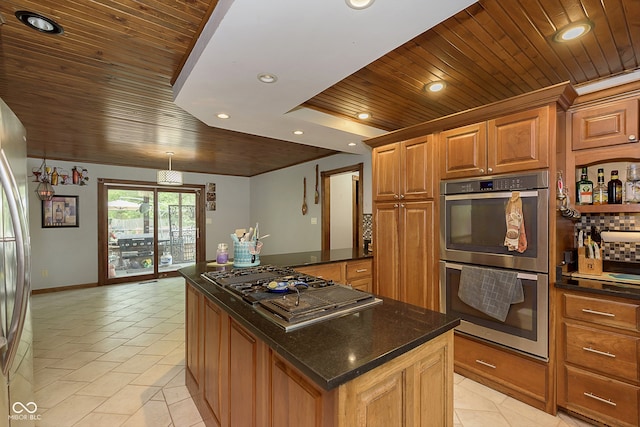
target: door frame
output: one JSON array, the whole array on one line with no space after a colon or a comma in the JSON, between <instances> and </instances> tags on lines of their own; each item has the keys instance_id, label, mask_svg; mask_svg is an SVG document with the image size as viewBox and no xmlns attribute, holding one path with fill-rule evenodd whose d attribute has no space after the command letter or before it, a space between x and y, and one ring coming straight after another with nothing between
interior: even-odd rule
<instances>
[{"instance_id":1,"label":"door frame","mask_svg":"<svg viewBox=\"0 0 640 427\"><path fill-rule=\"evenodd\" d=\"M166 277L172 277L180 275L176 271L157 273L157 262L153 273L142 275L114 278L108 278L108 252L107 248L108 224L108 187L130 187L144 190L153 191L156 201L158 191L163 192L193 192L196 196L196 241L195 245L196 257L195 263L204 261L206 252L206 242L201 232L205 232L205 185L187 184L177 187L163 186L153 182L98 178L98 240L98 285L104 285L156 279ZM157 203L154 203L154 230L157 230ZM158 240L154 237L154 254L158 255Z\"/></svg>"},{"instance_id":2,"label":"door frame","mask_svg":"<svg viewBox=\"0 0 640 427\"><path fill-rule=\"evenodd\" d=\"M321 172L321 200L322 211L321 226L321 249L323 252L331 249L331 241L330 237L331 233L330 214L331 210L330 205L330 189L331 185L330 180L333 175L337 175L352 172L358 173L358 179L353 181L355 193L352 201L353 205L353 213L358 227L354 227L353 246L353 250L362 249L363 235L363 175L364 163L358 164Z\"/></svg>"}]
</instances>

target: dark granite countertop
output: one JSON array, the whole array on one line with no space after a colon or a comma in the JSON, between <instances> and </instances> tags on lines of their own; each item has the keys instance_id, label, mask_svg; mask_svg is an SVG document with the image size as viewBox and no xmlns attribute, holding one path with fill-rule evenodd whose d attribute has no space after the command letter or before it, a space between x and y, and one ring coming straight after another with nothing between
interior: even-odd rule
<instances>
[{"instance_id":1,"label":"dark granite countertop","mask_svg":"<svg viewBox=\"0 0 640 427\"><path fill-rule=\"evenodd\" d=\"M307 265L320 264L370 258L372 257L372 253L366 253L362 250L355 249L337 249L326 251L314 251L294 253L267 255L260 255L260 261L262 265L271 265L291 267L295 267Z\"/></svg>"},{"instance_id":2,"label":"dark granite countertop","mask_svg":"<svg viewBox=\"0 0 640 427\"><path fill-rule=\"evenodd\" d=\"M632 284L592 279L578 278L564 275L559 277L559 280L554 284L558 288L580 291L597 294L640 300L640 286Z\"/></svg>"},{"instance_id":3,"label":"dark granite countertop","mask_svg":"<svg viewBox=\"0 0 640 427\"><path fill-rule=\"evenodd\" d=\"M201 277L201 273L215 268L203 263L178 270L181 275L208 298L223 309L232 317L321 387L330 390L353 379L450 330L459 324L459 319L436 312L382 297L383 303L361 311L307 326L293 331L287 332L261 315L249 305ZM286 266L299 265L297 261L282 263ZM289 260L299 259L295 253ZM262 265L266 259L261 257Z\"/></svg>"}]
</instances>

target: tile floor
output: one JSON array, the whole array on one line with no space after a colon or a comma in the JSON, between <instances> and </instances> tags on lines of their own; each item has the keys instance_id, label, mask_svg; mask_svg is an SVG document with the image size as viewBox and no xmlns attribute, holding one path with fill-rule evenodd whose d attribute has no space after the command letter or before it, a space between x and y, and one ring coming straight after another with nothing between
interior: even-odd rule
<instances>
[{"instance_id":1,"label":"tile floor","mask_svg":"<svg viewBox=\"0 0 640 427\"><path fill-rule=\"evenodd\" d=\"M120 285L35 295L32 299L32 311L34 334L34 356L35 402L38 406L38 427L205 427L189 395L184 382L184 281L179 277L154 282ZM463 377L455 375L455 427L564 427L589 425L562 414L554 417Z\"/></svg>"}]
</instances>

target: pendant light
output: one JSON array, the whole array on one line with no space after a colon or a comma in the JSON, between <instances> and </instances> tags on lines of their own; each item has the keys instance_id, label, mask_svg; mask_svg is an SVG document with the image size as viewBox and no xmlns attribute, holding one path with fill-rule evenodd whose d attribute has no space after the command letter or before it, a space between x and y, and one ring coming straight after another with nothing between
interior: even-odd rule
<instances>
[{"instance_id":1,"label":"pendant light","mask_svg":"<svg viewBox=\"0 0 640 427\"><path fill-rule=\"evenodd\" d=\"M171 165L171 158L174 153L172 152L165 153L169 156L169 165L168 170L161 170L157 171L157 183L160 185L167 185L178 186L183 184L182 172L172 170Z\"/></svg>"},{"instance_id":2,"label":"pendant light","mask_svg":"<svg viewBox=\"0 0 640 427\"><path fill-rule=\"evenodd\" d=\"M50 168L46 164L46 159L44 159L40 167L34 174L39 182L36 188L35 192L39 199L43 201L50 201L55 194L55 192L49 180L50 172Z\"/></svg>"}]
</instances>

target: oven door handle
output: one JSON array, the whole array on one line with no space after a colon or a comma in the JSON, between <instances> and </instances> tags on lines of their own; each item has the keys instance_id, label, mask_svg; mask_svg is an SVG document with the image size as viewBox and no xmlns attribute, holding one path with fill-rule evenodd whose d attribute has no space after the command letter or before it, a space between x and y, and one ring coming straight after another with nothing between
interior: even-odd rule
<instances>
[{"instance_id":1,"label":"oven door handle","mask_svg":"<svg viewBox=\"0 0 640 427\"><path fill-rule=\"evenodd\" d=\"M518 279L533 280L535 281L538 280L538 275L529 273L522 272L518 272L517 277ZM463 264L452 263L444 261L444 267L447 268L459 270L462 270ZM477 267L491 269L495 269L492 267L478 266L474 265L473 267ZM501 269L495 268L497 271Z\"/></svg>"},{"instance_id":2,"label":"oven door handle","mask_svg":"<svg viewBox=\"0 0 640 427\"><path fill-rule=\"evenodd\" d=\"M503 192L497 192L475 193L468 193L448 195L443 196L445 201L459 200L480 199L488 199L503 198L507 199L511 197L513 191L507 191ZM538 197L542 191L549 191L545 189L538 190L520 191L520 198L534 197Z\"/></svg>"}]
</instances>

